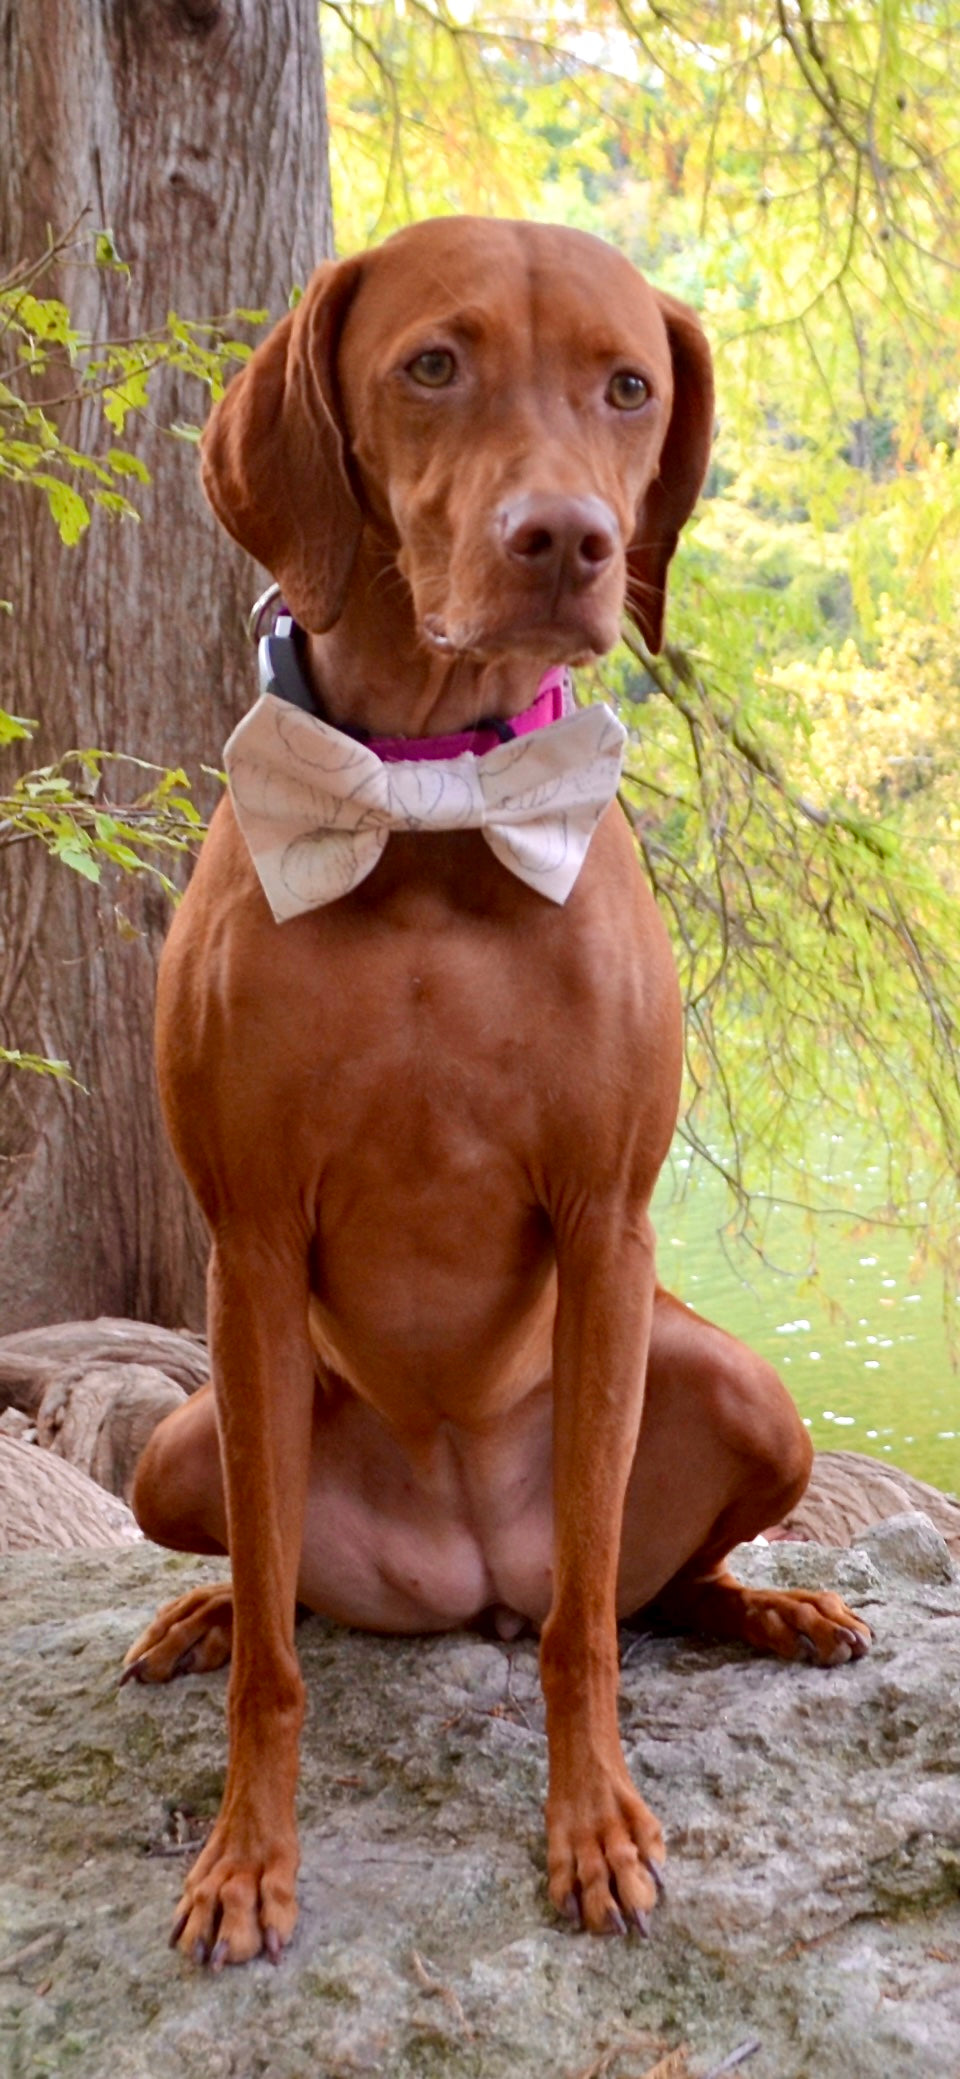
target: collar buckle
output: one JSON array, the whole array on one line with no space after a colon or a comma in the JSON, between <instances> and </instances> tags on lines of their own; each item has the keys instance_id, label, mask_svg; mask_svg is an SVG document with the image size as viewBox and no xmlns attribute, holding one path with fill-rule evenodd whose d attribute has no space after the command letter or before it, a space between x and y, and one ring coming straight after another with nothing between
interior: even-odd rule
<instances>
[{"instance_id":1,"label":"collar buckle","mask_svg":"<svg viewBox=\"0 0 960 2079\"><path fill-rule=\"evenodd\" d=\"M282 600L280 584L273 582L258 597L248 616L246 626L249 640L256 646L263 636L275 633L277 621L287 610Z\"/></svg>"}]
</instances>

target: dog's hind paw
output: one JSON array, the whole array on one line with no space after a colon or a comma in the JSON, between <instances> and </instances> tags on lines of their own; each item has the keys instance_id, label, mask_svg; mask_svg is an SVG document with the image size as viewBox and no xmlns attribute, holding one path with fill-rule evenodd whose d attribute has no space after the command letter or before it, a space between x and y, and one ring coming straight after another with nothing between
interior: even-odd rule
<instances>
[{"instance_id":1,"label":"dog's hind paw","mask_svg":"<svg viewBox=\"0 0 960 2079\"><path fill-rule=\"evenodd\" d=\"M120 1687L129 1682L162 1683L184 1674L209 1672L224 1665L232 1655L233 1597L231 1585L220 1583L192 1590L164 1605L125 1655Z\"/></svg>"},{"instance_id":2,"label":"dog's hind paw","mask_svg":"<svg viewBox=\"0 0 960 2079\"><path fill-rule=\"evenodd\" d=\"M748 1642L786 1659L801 1660L822 1667L836 1667L866 1656L874 1636L868 1624L848 1608L838 1595L827 1591L752 1591L750 1620L744 1634Z\"/></svg>"}]
</instances>

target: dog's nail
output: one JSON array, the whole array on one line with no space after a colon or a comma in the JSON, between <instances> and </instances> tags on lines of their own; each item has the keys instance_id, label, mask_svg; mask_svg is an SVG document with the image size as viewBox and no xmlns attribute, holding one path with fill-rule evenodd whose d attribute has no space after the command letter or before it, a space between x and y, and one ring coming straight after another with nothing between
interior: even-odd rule
<instances>
[{"instance_id":1,"label":"dog's nail","mask_svg":"<svg viewBox=\"0 0 960 2079\"><path fill-rule=\"evenodd\" d=\"M635 1929L642 1938L649 1939L651 1930L649 1916L639 1908L632 1908L627 1915L627 1920Z\"/></svg>"},{"instance_id":2,"label":"dog's nail","mask_svg":"<svg viewBox=\"0 0 960 2079\"><path fill-rule=\"evenodd\" d=\"M625 1936L627 1932L627 1925L623 1915L617 1905L612 1905L607 1914L605 1928L606 1933Z\"/></svg>"},{"instance_id":3,"label":"dog's nail","mask_svg":"<svg viewBox=\"0 0 960 2079\"><path fill-rule=\"evenodd\" d=\"M203 1938L198 1937L194 1942L192 1950L192 1957L195 1964L202 1965L207 1964L209 1953L207 1943Z\"/></svg>"},{"instance_id":4,"label":"dog's nail","mask_svg":"<svg viewBox=\"0 0 960 2079\"><path fill-rule=\"evenodd\" d=\"M651 1858L643 1855L641 1861L652 1879L654 1884L658 1901L662 1901L666 1894L666 1886L661 1865Z\"/></svg>"},{"instance_id":5,"label":"dog's nail","mask_svg":"<svg viewBox=\"0 0 960 2079\"><path fill-rule=\"evenodd\" d=\"M797 1633L797 1659L813 1664L819 1662L819 1654L814 1643L806 1634Z\"/></svg>"},{"instance_id":6,"label":"dog's nail","mask_svg":"<svg viewBox=\"0 0 960 2079\"><path fill-rule=\"evenodd\" d=\"M210 1968L213 1974L219 1974L227 1960L229 1955L229 1942L221 1937L216 1943L210 1957Z\"/></svg>"},{"instance_id":7,"label":"dog's nail","mask_svg":"<svg viewBox=\"0 0 960 2079\"><path fill-rule=\"evenodd\" d=\"M563 1916L575 1926L582 1927L582 1915L579 1901L575 1893L571 1892L567 1895L560 1909Z\"/></svg>"},{"instance_id":8,"label":"dog's nail","mask_svg":"<svg viewBox=\"0 0 960 2079\"><path fill-rule=\"evenodd\" d=\"M118 1682L118 1689L123 1687L132 1680L139 1680L141 1670L145 1664L146 1656L141 1655L123 1669Z\"/></svg>"},{"instance_id":9,"label":"dog's nail","mask_svg":"<svg viewBox=\"0 0 960 2079\"><path fill-rule=\"evenodd\" d=\"M266 1955L274 1966L280 1962L282 1948L281 1939L278 1931L272 1924L264 1930L263 1945Z\"/></svg>"},{"instance_id":10,"label":"dog's nail","mask_svg":"<svg viewBox=\"0 0 960 2079\"><path fill-rule=\"evenodd\" d=\"M177 1917L170 1932L169 1943L170 1948L176 1948L179 1942L189 1917L189 1909L184 1909Z\"/></svg>"}]
</instances>

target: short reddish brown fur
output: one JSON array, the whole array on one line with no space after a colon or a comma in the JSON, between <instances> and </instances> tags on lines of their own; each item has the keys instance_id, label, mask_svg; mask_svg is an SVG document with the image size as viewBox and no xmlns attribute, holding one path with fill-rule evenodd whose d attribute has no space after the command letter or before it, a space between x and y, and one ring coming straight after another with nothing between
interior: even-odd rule
<instances>
[{"instance_id":1,"label":"short reddish brown fur","mask_svg":"<svg viewBox=\"0 0 960 2079\"><path fill-rule=\"evenodd\" d=\"M665 1852L660 1827L629 1781L617 1730L617 1617L652 1602L677 1621L785 1654L839 1663L865 1651L868 1629L834 1597L745 1592L722 1564L732 1544L774 1522L802 1493L811 1460L805 1432L770 1367L657 1288L648 1204L675 1125L681 1065L681 1012L669 946L618 807L605 813L569 902L559 909L505 872L476 833L393 837L371 878L333 905L276 926L225 800L167 943L158 998L159 1075L172 1141L212 1229L209 1321L213 1382L156 1431L137 1473L136 1508L148 1533L182 1549L231 1552L233 1590L197 1591L163 1610L128 1656L128 1673L150 1681L231 1658L228 1776L220 1817L185 1885L173 1939L213 1967L280 1951L296 1921L295 1788L303 1693L293 1636L295 1596L339 1619L386 1630L438 1630L488 1614L506 1636L524 1620L539 1626L549 1742L549 1887L553 1905L597 1933L646 1926ZM329 717L387 734L437 734L527 706L546 665L600 654L614 642L625 598L652 647L660 641L667 566L705 474L713 420L709 352L697 320L596 239L558 228L459 219L414 226L362 258L325 266L228 391L204 435L204 486L221 521L274 575L308 635L309 671ZM613 404L615 372L639 373L648 388L637 410ZM451 380L425 385L422 354L453 356Z\"/></svg>"}]
</instances>

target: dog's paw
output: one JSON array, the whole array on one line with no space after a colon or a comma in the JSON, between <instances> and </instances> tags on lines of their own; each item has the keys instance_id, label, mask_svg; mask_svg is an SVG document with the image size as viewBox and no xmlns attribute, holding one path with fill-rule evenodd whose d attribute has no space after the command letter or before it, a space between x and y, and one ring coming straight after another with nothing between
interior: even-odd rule
<instances>
[{"instance_id":1,"label":"dog's paw","mask_svg":"<svg viewBox=\"0 0 960 2079\"><path fill-rule=\"evenodd\" d=\"M664 1891L662 1871L666 1853L661 1826L632 1786L624 1769L614 1772L591 1772L573 1795L564 1797L551 1792L547 1807L549 1895L561 1916L597 1935L627 1934L631 1929L646 1937L649 1932L649 1914Z\"/></svg>"},{"instance_id":2,"label":"dog's paw","mask_svg":"<svg viewBox=\"0 0 960 2079\"><path fill-rule=\"evenodd\" d=\"M275 1964L294 1932L297 1915L295 1890L298 1856L295 1831L272 1843L252 1836L250 1826L234 1825L223 1814L186 1880L170 1937L170 1947L178 1948L197 1965L208 1965L215 1974L228 1965L245 1964L262 1953Z\"/></svg>"},{"instance_id":3,"label":"dog's paw","mask_svg":"<svg viewBox=\"0 0 960 2079\"><path fill-rule=\"evenodd\" d=\"M826 1667L838 1666L863 1657L869 1650L873 1634L868 1624L848 1608L839 1596L828 1591L783 1591L743 1590L748 1599L744 1635L750 1643L784 1658Z\"/></svg>"},{"instance_id":4,"label":"dog's paw","mask_svg":"<svg viewBox=\"0 0 960 2079\"><path fill-rule=\"evenodd\" d=\"M229 1583L196 1588L164 1605L125 1655L120 1687L130 1681L160 1683L188 1673L208 1672L224 1665L229 1660L232 1646L233 1598Z\"/></svg>"},{"instance_id":5,"label":"dog's paw","mask_svg":"<svg viewBox=\"0 0 960 2079\"><path fill-rule=\"evenodd\" d=\"M838 1595L827 1591L754 1588L740 1582L722 1568L701 1580L671 1584L652 1607L657 1615L709 1637L737 1641L785 1659L832 1667L860 1659L869 1651L873 1636L869 1625L848 1608Z\"/></svg>"}]
</instances>

